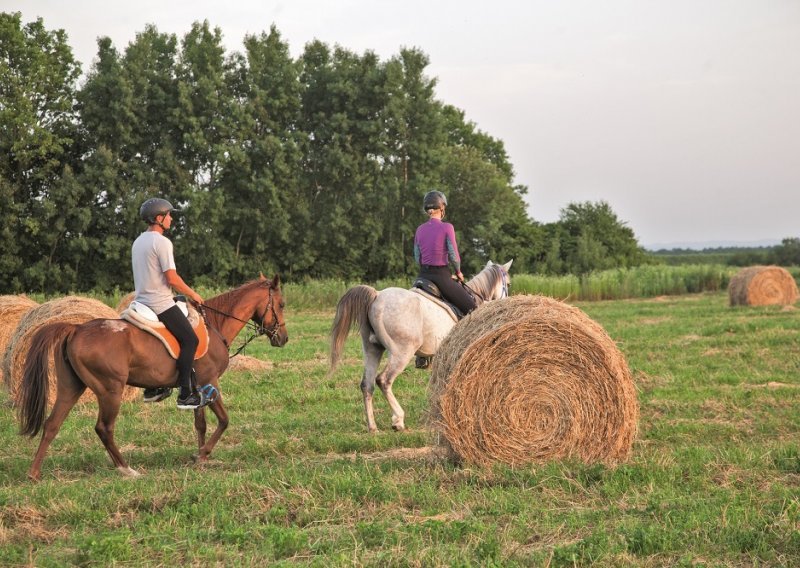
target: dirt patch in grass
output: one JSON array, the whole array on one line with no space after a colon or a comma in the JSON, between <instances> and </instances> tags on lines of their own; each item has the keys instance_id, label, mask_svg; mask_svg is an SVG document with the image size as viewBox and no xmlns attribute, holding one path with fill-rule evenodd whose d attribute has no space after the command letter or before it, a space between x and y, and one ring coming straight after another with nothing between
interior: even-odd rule
<instances>
[{"instance_id":1,"label":"dirt patch in grass","mask_svg":"<svg viewBox=\"0 0 800 568\"><path fill-rule=\"evenodd\" d=\"M671 322L672 318L668 316L659 317L645 318L639 319L638 322L643 325L657 325L663 323Z\"/></svg>"},{"instance_id":2,"label":"dirt patch in grass","mask_svg":"<svg viewBox=\"0 0 800 568\"><path fill-rule=\"evenodd\" d=\"M411 460L416 460L434 462L446 458L447 454L439 447L422 447L418 448L395 448L390 450L371 452L367 453L361 452L354 452L339 454L329 454L323 457L321 461L330 462L343 459L348 459L351 461L356 461L360 459L367 461Z\"/></svg>"},{"instance_id":3,"label":"dirt patch in grass","mask_svg":"<svg viewBox=\"0 0 800 568\"><path fill-rule=\"evenodd\" d=\"M241 354L231 359L227 370L240 371L267 371L273 369L273 362Z\"/></svg>"},{"instance_id":4,"label":"dirt patch in grass","mask_svg":"<svg viewBox=\"0 0 800 568\"><path fill-rule=\"evenodd\" d=\"M3 507L0 513L0 544L6 544L18 540L34 540L50 544L58 539L66 537L67 533L63 528L53 530L47 527L46 515L34 506L12 506Z\"/></svg>"},{"instance_id":5,"label":"dirt patch in grass","mask_svg":"<svg viewBox=\"0 0 800 568\"><path fill-rule=\"evenodd\" d=\"M800 385L790 384L774 381L770 381L762 384L744 384L742 388L755 389L781 389L779 388L795 389L800 388Z\"/></svg>"}]
</instances>

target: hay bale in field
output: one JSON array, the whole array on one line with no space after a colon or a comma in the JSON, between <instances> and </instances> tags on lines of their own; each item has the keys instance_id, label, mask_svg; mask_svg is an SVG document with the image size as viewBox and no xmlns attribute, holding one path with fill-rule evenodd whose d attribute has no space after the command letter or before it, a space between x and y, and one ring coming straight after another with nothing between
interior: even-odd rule
<instances>
[{"instance_id":1,"label":"hay bale in field","mask_svg":"<svg viewBox=\"0 0 800 568\"><path fill-rule=\"evenodd\" d=\"M9 341L15 330L20 320L29 310L38 305L37 302L23 295L2 295L0 298L0 363L1 363ZM0 365L0 380L3 376L2 365Z\"/></svg>"},{"instance_id":2,"label":"hay bale in field","mask_svg":"<svg viewBox=\"0 0 800 568\"><path fill-rule=\"evenodd\" d=\"M25 361L34 334L42 327L50 323L63 322L79 324L97 318L119 319L116 311L98 300L74 296L69 296L49 301L31 309L21 318L9 342L3 358L3 370L4 380L12 402L15 405ZM48 400L53 404L56 394L56 380L53 360L51 356L49 375L49 391ZM137 397L141 390L127 386L123 394L123 400L131 400ZM95 399L93 392L87 389L78 401L81 403Z\"/></svg>"},{"instance_id":3,"label":"hay bale in field","mask_svg":"<svg viewBox=\"0 0 800 568\"><path fill-rule=\"evenodd\" d=\"M122 298L118 304L116 308L117 314L121 314L124 310L128 308L130 304L136 296L136 292L131 292Z\"/></svg>"},{"instance_id":4,"label":"hay bale in field","mask_svg":"<svg viewBox=\"0 0 800 568\"><path fill-rule=\"evenodd\" d=\"M729 294L730 306L744 305L749 306L780 305L790 305L795 303L800 296L796 282L790 273L783 268L776 266L753 266L741 270L731 278L728 289Z\"/></svg>"},{"instance_id":5,"label":"hay bale in field","mask_svg":"<svg viewBox=\"0 0 800 568\"><path fill-rule=\"evenodd\" d=\"M227 370L242 371L267 371L272 369L273 365L271 361L263 360L253 357L241 354L240 354L233 357L230 361Z\"/></svg>"},{"instance_id":6,"label":"hay bale in field","mask_svg":"<svg viewBox=\"0 0 800 568\"><path fill-rule=\"evenodd\" d=\"M603 328L577 308L544 296L514 296L485 305L460 322L444 340L434 360L430 388L430 423L439 441L457 460L483 465L495 462L517 464L575 457L586 462L618 463L629 457L638 427L639 405L631 374L622 354Z\"/></svg>"}]
</instances>

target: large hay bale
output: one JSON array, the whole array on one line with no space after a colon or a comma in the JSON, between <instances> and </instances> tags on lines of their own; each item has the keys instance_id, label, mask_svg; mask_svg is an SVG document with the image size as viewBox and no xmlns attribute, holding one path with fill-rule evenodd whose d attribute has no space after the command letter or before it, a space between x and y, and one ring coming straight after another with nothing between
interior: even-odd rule
<instances>
[{"instance_id":1,"label":"large hay bale","mask_svg":"<svg viewBox=\"0 0 800 568\"><path fill-rule=\"evenodd\" d=\"M136 296L136 292L130 292L121 299L116 307L117 314L120 314L127 309Z\"/></svg>"},{"instance_id":2,"label":"large hay bale","mask_svg":"<svg viewBox=\"0 0 800 568\"><path fill-rule=\"evenodd\" d=\"M4 379L12 404L16 403L24 365L33 336L42 327L51 323L62 322L79 324L98 318L119 319L116 311L98 300L74 296L69 296L49 301L31 309L21 318L9 342L3 358L3 371ZM49 374L49 392L48 399L51 405L56 399L56 380L53 360L51 356ZM132 400L139 395L140 389L127 386L123 394L123 400ZM81 397L79 403L95 400L94 393L88 388Z\"/></svg>"},{"instance_id":3,"label":"large hay bale","mask_svg":"<svg viewBox=\"0 0 800 568\"><path fill-rule=\"evenodd\" d=\"M750 306L779 305L790 305L795 303L800 296L796 282L790 273L783 268L776 266L753 266L741 270L731 278L728 289L731 306L743 305Z\"/></svg>"},{"instance_id":4,"label":"large hay bale","mask_svg":"<svg viewBox=\"0 0 800 568\"><path fill-rule=\"evenodd\" d=\"M8 343L20 320L29 310L38 305L37 302L23 295L2 295L0 298L0 362L2 362ZM3 376L2 367L0 364L0 380Z\"/></svg>"},{"instance_id":5,"label":"large hay bale","mask_svg":"<svg viewBox=\"0 0 800 568\"><path fill-rule=\"evenodd\" d=\"M444 340L434 360L430 390L430 421L439 441L457 460L482 465L498 462L516 464L574 457L587 462L619 463L629 456L637 432L639 409L635 386L623 355L602 327L577 308L544 296L514 296L485 305L460 322Z\"/></svg>"}]
</instances>

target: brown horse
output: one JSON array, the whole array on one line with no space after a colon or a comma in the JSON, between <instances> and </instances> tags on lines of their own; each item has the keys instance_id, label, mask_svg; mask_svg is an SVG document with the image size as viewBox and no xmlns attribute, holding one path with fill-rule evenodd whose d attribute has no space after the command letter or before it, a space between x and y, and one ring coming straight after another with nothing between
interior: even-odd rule
<instances>
[{"instance_id":1,"label":"brown horse","mask_svg":"<svg viewBox=\"0 0 800 568\"><path fill-rule=\"evenodd\" d=\"M33 437L43 428L42 437L28 474L33 481L41 479L41 466L46 452L69 412L87 387L95 393L100 408L95 429L117 469L125 476L139 476L138 472L128 466L114 441L114 429L125 385L147 388L176 386L177 366L159 339L123 320L117 319L96 319L82 324L56 323L45 326L34 335L24 368L20 391L20 433ZM209 347L206 355L194 362L198 387L210 384L219 390L219 378L228 366L230 345L249 320L255 321L257 334L267 334L273 346L282 347L289 341L283 316L284 303L278 275L269 280L262 277L206 301L204 310L209 328ZM194 410L194 423L199 447L198 460L204 462L228 425L228 416L220 395L209 406L218 419L218 426L206 443L205 408ZM57 397L47 421L48 363L54 347L57 382Z\"/></svg>"}]
</instances>

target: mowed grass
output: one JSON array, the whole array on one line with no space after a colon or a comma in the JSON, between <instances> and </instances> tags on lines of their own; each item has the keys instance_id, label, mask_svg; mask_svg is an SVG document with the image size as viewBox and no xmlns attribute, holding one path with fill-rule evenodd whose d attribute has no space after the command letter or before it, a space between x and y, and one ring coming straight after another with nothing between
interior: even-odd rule
<instances>
[{"instance_id":1,"label":"mowed grass","mask_svg":"<svg viewBox=\"0 0 800 568\"><path fill-rule=\"evenodd\" d=\"M45 459L42 483L33 484L24 477L38 441L20 437L5 393L0 396L0 565L114 565L513 566L794 566L800 561L800 310L775 308L729 308L725 293L577 304L618 342L633 371L641 403L640 434L629 462L615 468L567 461L513 468L500 465L487 469L457 466L433 458L424 424L428 373L409 367L394 386L406 414L407 432L391 432L389 408L377 394L375 416L382 431L372 436L365 431L360 390L360 344L352 334L342 367L327 379L327 338L333 310L293 310L289 298L289 345L275 350L263 339L256 340L245 353L274 362L271 372L229 372L221 382L231 424L205 467L196 465L191 413L175 410L175 397L158 404L126 403L118 421L117 440L130 464L145 475L125 480L114 470L93 430L96 414L92 404L74 409Z\"/></svg>"}]
</instances>

